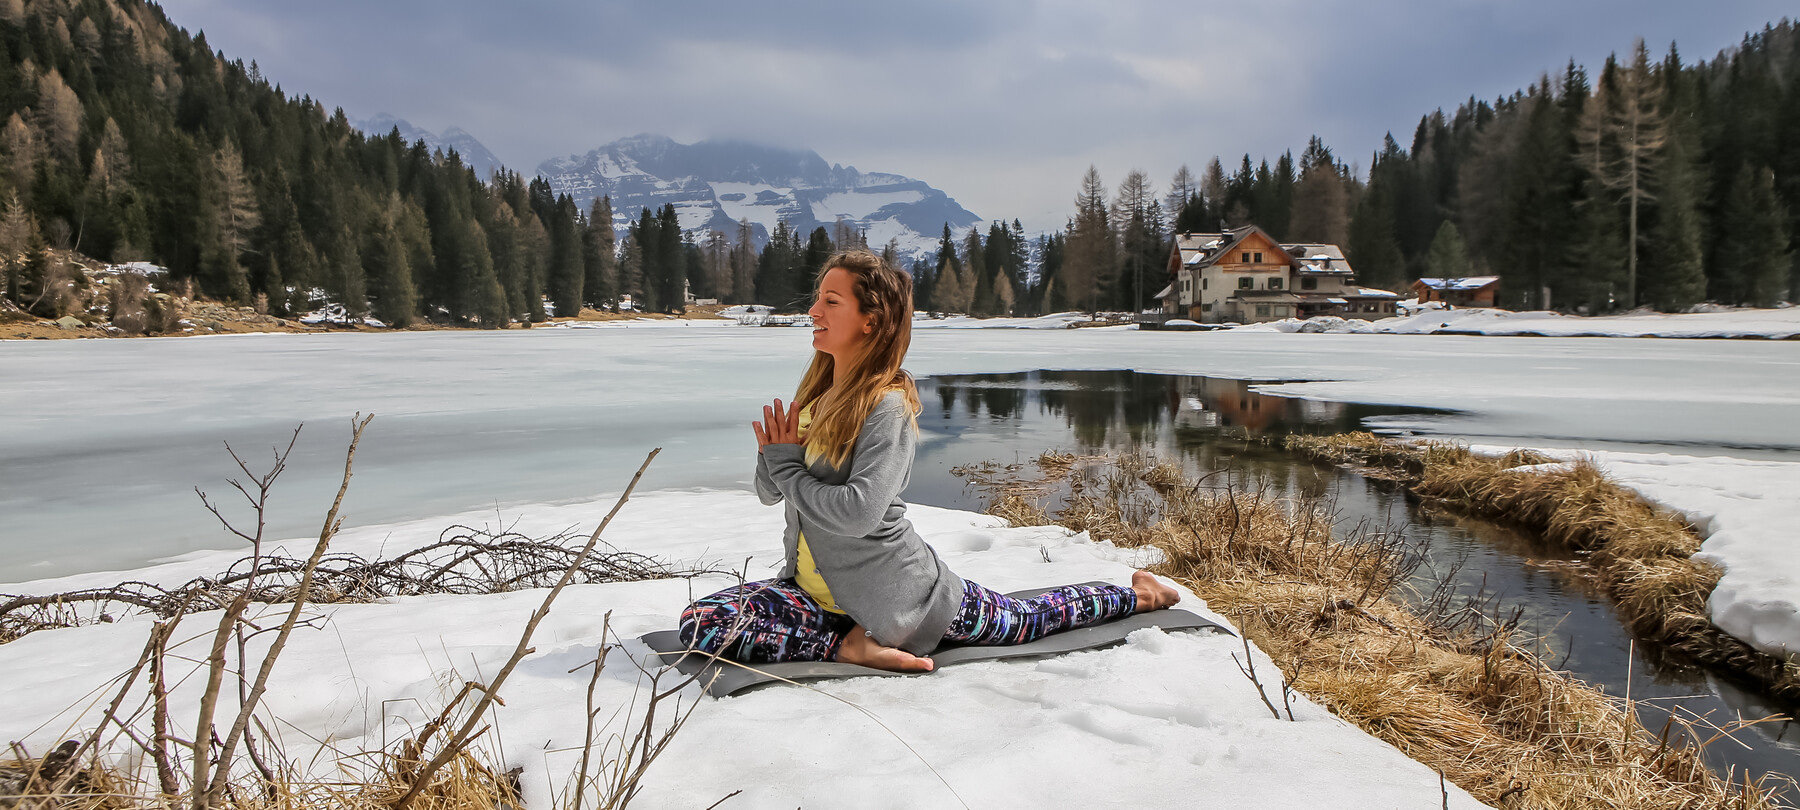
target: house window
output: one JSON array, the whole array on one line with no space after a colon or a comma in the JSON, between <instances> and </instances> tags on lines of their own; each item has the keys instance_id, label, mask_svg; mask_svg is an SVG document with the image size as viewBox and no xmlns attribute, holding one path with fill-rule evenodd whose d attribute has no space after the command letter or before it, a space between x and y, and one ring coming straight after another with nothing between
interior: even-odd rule
<instances>
[{"instance_id":1,"label":"house window","mask_svg":"<svg viewBox=\"0 0 1800 810\"><path fill-rule=\"evenodd\" d=\"M1202 312L1211 312L1213 308L1213 304L1209 302L1202 304Z\"/></svg>"},{"instance_id":2,"label":"house window","mask_svg":"<svg viewBox=\"0 0 1800 810\"><path fill-rule=\"evenodd\" d=\"M1318 279L1310 277L1301 278L1301 288L1304 290L1316 290L1318 285Z\"/></svg>"},{"instance_id":3,"label":"house window","mask_svg":"<svg viewBox=\"0 0 1800 810\"><path fill-rule=\"evenodd\" d=\"M1241 263L1251 263L1251 252L1242 252Z\"/></svg>"},{"instance_id":4,"label":"house window","mask_svg":"<svg viewBox=\"0 0 1800 810\"><path fill-rule=\"evenodd\" d=\"M1283 288L1283 279L1278 277L1271 277L1268 281L1268 289L1275 290L1279 290Z\"/></svg>"},{"instance_id":5,"label":"house window","mask_svg":"<svg viewBox=\"0 0 1800 810\"><path fill-rule=\"evenodd\" d=\"M1256 252L1252 255L1254 256L1253 262L1259 264L1263 262L1263 254L1260 252Z\"/></svg>"},{"instance_id":6,"label":"house window","mask_svg":"<svg viewBox=\"0 0 1800 810\"><path fill-rule=\"evenodd\" d=\"M1255 309L1257 318L1266 318L1270 316L1270 305L1264 304L1258 304Z\"/></svg>"},{"instance_id":7,"label":"house window","mask_svg":"<svg viewBox=\"0 0 1800 810\"><path fill-rule=\"evenodd\" d=\"M1254 277L1241 277L1239 280L1238 288L1242 290L1254 289Z\"/></svg>"},{"instance_id":8,"label":"house window","mask_svg":"<svg viewBox=\"0 0 1800 810\"><path fill-rule=\"evenodd\" d=\"M1203 277L1201 280L1202 282L1201 289L1206 290L1208 286L1208 279Z\"/></svg>"}]
</instances>

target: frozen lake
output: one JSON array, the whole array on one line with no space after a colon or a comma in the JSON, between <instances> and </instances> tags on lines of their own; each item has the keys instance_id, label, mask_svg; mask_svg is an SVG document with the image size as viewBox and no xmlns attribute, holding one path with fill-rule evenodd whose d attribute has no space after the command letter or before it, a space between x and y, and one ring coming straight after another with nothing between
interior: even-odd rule
<instances>
[{"instance_id":1,"label":"frozen lake","mask_svg":"<svg viewBox=\"0 0 1800 810\"><path fill-rule=\"evenodd\" d=\"M754 443L747 424L771 397L790 395L809 352L807 332L787 329L635 327L584 330L260 336L100 341L0 341L0 510L0 582L127 567L193 550L234 546L200 505L194 487L222 497L233 469L224 441L260 469L297 423L307 423L272 504L271 537L314 535L337 482L352 413L374 413L345 506L347 525L369 525L484 508L570 501L618 491L652 446L665 447L643 488L747 487ZM1289 382L1270 390L1315 399L1456 410L1452 416L1379 417L1379 426L1476 440L1611 449L1659 445L1686 453L1800 459L1800 342L1104 331L920 330L908 366L916 375L1115 368Z\"/></svg>"}]
</instances>

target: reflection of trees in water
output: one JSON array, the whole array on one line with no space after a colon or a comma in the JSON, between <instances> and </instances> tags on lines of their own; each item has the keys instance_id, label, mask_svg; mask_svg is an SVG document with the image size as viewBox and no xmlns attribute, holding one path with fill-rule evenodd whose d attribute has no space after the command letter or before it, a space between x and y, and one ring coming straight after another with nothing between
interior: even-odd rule
<instances>
[{"instance_id":1,"label":"reflection of trees in water","mask_svg":"<svg viewBox=\"0 0 1800 810\"><path fill-rule=\"evenodd\" d=\"M1062 417L1084 450L1117 449L1155 443L1173 408L1176 398L1173 382L1178 378L1161 375L1140 374L1129 370L1113 371L1040 371L1043 380L1062 384L1039 391L1045 413Z\"/></svg>"},{"instance_id":2,"label":"reflection of trees in water","mask_svg":"<svg viewBox=\"0 0 1800 810\"><path fill-rule=\"evenodd\" d=\"M1251 388L1262 383L1235 379L1141 373L1130 370L1068 371L1045 370L1019 373L939 376L920 381L921 394L929 399L933 387L944 417L1020 421L1039 416L1060 420L1070 431L1075 448L1081 452L1151 450L1202 473L1227 467L1269 477L1279 490L1310 496L1322 492L1323 480L1305 465L1296 465L1269 442L1289 433L1332 433L1358 429L1363 416L1400 412L1396 409L1303 400L1259 393Z\"/></svg>"}]
</instances>

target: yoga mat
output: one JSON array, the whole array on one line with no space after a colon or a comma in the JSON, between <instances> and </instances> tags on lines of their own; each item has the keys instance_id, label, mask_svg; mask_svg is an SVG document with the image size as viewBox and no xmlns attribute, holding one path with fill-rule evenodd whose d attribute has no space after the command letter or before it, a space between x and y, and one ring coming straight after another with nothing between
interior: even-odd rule
<instances>
[{"instance_id":1,"label":"yoga mat","mask_svg":"<svg viewBox=\"0 0 1800 810\"><path fill-rule=\"evenodd\" d=\"M924 676L932 673L900 673L835 662L789 662L754 665L755 671L729 661L716 660L705 653L689 651L674 629L649 633L638 639L651 648L663 664L676 666L685 675L700 673L697 680L709 695L721 697L756 687L782 683L782 679L804 681L869 676ZM1188 610L1173 608L1134 614L1124 618L1053 634L1026 644L1006 646L954 646L937 649L930 656L938 668L975 661L1047 656L1080 650L1105 648L1122 643L1130 632L1155 626L1165 631L1206 629L1231 634L1224 626ZM1048 588L1008 593L1012 598L1028 598L1054 589Z\"/></svg>"}]
</instances>

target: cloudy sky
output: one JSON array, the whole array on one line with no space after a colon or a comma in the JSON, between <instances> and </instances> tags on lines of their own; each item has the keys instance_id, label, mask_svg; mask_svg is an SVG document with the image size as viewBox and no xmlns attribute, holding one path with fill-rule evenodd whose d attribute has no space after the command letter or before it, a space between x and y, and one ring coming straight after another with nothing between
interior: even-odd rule
<instances>
[{"instance_id":1,"label":"cloudy sky","mask_svg":"<svg viewBox=\"0 0 1800 810\"><path fill-rule=\"evenodd\" d=\"M1792 9L1774 0L1406 0L1219 2L1215 0L1029 0L757 3L725 0L509 0L163 0L172 19L284 86L363 118L387 112L433 132L460 125L508 164L529 174L545 158L587 151L622 136L653 131L684 141L727 137L816 151L828 161L924 179L984 218L1022 218L1031 230L1058 225L1068 213L1080 176L1092 164L1111 185L1132 169L1143 169L1160 188L1184 162L1198 172L1210 157L1276 156L1318 134L1342 157L1362 165L1389 130L1406 145L1421 114L1476 96L1489 98L1512 92L1573 59L1592 68L1643 36L1657 55L1677 41L1686 60L1709 59Z\"/></svg>"}]
</instances>

